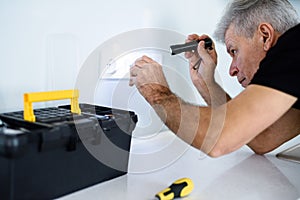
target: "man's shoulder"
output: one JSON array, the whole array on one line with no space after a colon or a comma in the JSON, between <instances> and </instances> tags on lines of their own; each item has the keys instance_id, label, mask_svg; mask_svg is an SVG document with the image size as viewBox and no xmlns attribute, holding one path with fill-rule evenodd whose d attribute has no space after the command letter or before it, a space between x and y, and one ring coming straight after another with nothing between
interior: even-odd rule
<instances>
[{"instance_id":1,"label":"man's shoulder","mask_svg":"<svg viewBox=\"0 0 300 200\"><path fill-rule=\"evenodd\" d=\"M299 38L300 30L300 23L286 31L281 37L279 37L278 43L281 44L281 43L285 45L287 44L285 43L291 43L289 42L293 41L292 45L299 45L300 47L300 36ZM287 46L285 47L290 47L288 46Z\"/></svg>"}]
</instances>

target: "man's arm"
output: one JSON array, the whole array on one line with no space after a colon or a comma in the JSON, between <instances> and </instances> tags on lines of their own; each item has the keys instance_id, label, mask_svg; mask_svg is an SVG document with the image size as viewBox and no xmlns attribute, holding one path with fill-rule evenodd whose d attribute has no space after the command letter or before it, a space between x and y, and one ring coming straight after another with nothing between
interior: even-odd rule
<instances>
[{"instance_id":1,"label":"man's arm","mask_svg":"<svg viewBox=\"0 0 300 200\"><path fill-rule=\"evenodd\" d=\"M276 90L256 85L252 85L247 88L239 95L226 104L214 108L194 106L184 102L173 94L165 91L163 95L156 96L152 94L150 98L146 98L166 124L175 134L190 144L213 157L217 157L234 151L253 140L257 136L275 122L290 109L296 98ZM167 91L167 88L162 89Z\"/></svg>"},{"instance_id":2,"label":"man's arm","mask_svg":"<svg viewBox=\"0 0 300 200\"><path fill-rule=\"evenodd\" d=\"M223 104L231 100L231 98L224 90L215 80L214 78L208 81L204 81L203 79L198 77L198 78L193 80L193 83L196 88L207 104L209 106L218 106ZM199 74L197 74L197 76L202 76Z\"/></svg>"},{"instance_id":3,"label":"man's arm","mask_svg":"<svg viewBox=\"0 0 300 200\"><path fill-rule=\"evenodd\" d=\"M131 68L131 78L130 85L136 85L139 91L154 109L167 126L179 137L188 143L208 154L213 157L220 156L236 150L242 146L248 143L263 131L279 119L286 112L287 112L296 100L296 98L276 90L261 86L255 85L249 85L246 89L233 99L226 103L215 107L201 107L187 103L171 92L163 74L161 67L158 63L147 57L143 56L140 60L136 61L135 66Z\"/></svg>"},{"instance_id":4,"label":"man's arm","mask_svg":"<svg viewBox=\"0 0 300 200\"><path fill-rule=\"evenodd\" d=\"M214 148L216 155L222 155L226 153L231 152L250 142L256 137L262 133L269 127L280 119L291 107L296 102L297 98L274 89L257 85L250 85L240 94L235 98L228 102L227 107L226 121L225 122L220 139ZM223 145L228 145L227 147Z\"/></svg>"},{"instance_id":5,"label":"man's arm","mask_svg":"<svg viewBox=\"0 0 300 200\"><path fill-rule=\"evenodd\" d=\"M270 152L284 143L299 135L300 131L300 110L294 108L290 108L282 117L269 127L266 129L247 144L255 153L260 154L264 154Z\"/></svg>"}]
</instances>

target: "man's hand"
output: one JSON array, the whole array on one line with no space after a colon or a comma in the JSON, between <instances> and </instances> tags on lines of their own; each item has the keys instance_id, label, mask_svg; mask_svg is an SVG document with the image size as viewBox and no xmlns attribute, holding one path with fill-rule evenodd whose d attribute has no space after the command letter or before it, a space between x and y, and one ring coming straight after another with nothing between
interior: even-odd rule
<instances>
[{"instance_id":1,"label":"man's hand","mask_svg":"<svg viewBox=\"0 0 300 200\"><path fill-rule=\"evenodd\" d=\"M187 52L186 51L185 56L189 61L191 78L194 84L198 89L198 87L202 87L208 82L213 82L214 80L214 73L216 68L217 62L217 54L215 50L215 46L213 42L212 47L212 49L205 49L204 46L204 41L200 41L196 52ZM186 42L190 42L194 40L202 40L209 37L207 35L203 35L199 36L197 34L193 34L188 36ZM197 66L197 63L199 63L199 66ZM196 70L194 69L197 68Z\"/></svg>"},{"instance_id":2,"label":"man's hand","mask_svg":"<svg viewBox=\"0 0 300 200\"><path fill-rule=\"evenodd\" d=\"M154 101L163 93L171 93L168 86L167 82L162 70L162 66L158 63L150 58L146 56L142 56L142 57L136 60L132 66L130 70L130 80L129 85L131 86L136 85L136 86L139 91L145 98L150 104L154 104L153 100Z\"/></svg>"},{"instance_id":3,"label":"man's hand","mask_svg":"<svg viewBox=\"0 0 300 200\"><path fill-rule=\"evenodd\" d=\"M215 46L213 42L211 50L210 48L205 49L204 41L200 41L196 52L185 52L185 56L189 61L190 76L194 85L197 89L208 105L213 106L211 105L217 106L223 104L231 98L227 95L225 91L221 88L215 80L214 76L217 63L217 54L215 50ZM203 40L209 36L203 35L199 36L194 34L188 36L186 42L189 42L193 40Z\"/></svg>"}]
</instances>

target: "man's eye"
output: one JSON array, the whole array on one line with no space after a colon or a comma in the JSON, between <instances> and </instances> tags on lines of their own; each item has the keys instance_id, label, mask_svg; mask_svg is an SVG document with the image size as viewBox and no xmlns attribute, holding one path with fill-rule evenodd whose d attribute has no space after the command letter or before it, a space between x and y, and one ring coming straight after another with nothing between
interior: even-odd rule
<instances>
[{"instance_id":1,"label":"man's eye","mask_svg":"<svg viewBox=\"0 0 300 200\"><path fill-rule=\"evenodd\" d=\"M232 55L235 55L236 54L236 50L232 50L230 51Z\"/></svg>"}]
</instances>

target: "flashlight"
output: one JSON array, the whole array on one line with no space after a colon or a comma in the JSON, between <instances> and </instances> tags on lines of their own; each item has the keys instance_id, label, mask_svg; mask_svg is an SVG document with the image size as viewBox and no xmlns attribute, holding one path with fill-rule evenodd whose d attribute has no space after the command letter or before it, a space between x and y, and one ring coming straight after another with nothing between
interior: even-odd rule
<instances>
[{"instance_id":1,"label":"flashlight","mask_svg":"<svg viewBox=\"0 0 300 200\"><path fill-rule=\"evenodd\" d=\"M171 55L175 55L183 52L192 51L196 51L198 46L198 43L203 40L196 40L183 44L181 44L171 45L170 48ZM211 39L210 38L205 38L203 41L205 42L205 46L206 50L207 48L212 49L212 43L213 43Z\"/></svg>"}]
</instances>

